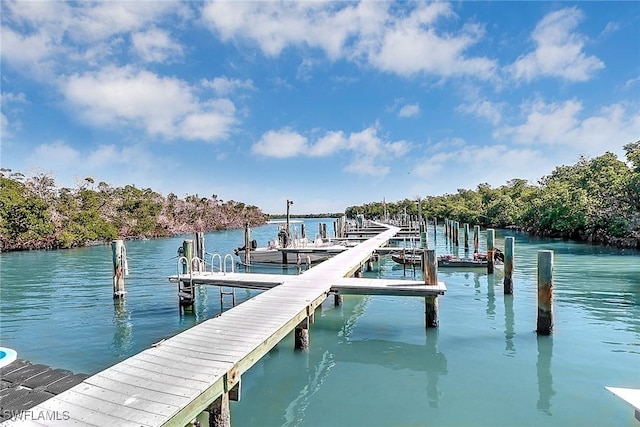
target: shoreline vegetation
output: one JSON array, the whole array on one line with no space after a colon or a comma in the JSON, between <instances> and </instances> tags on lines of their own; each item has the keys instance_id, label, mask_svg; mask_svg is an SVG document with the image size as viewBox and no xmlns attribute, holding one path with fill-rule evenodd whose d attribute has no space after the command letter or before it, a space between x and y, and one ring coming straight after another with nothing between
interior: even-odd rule
<instances>
[{"instance_id":1,"label":"shoreline vegetation","mask_svg":"<svg viewBox=\"0 0 640 427\"><path fill-rule=\"evenodd\" d=\"M166 197L148 188L140 189L132 185L114 187L104 182L97 183L89 176L73 188L57 188L53 177L45 173L30 177L3 167L0 171L0 252L23 250L71 248L106 243L114 239L145 239L244 227L247 222L254 227L285 215L267 215L257 207L233 200L222 201L214 194L210 197L188 195L182 200L172 193ZM475 190L459 189L457 193L425 197L421 202L423 217L456 220L460 222L500 228L516 228L539 236L557 237L619 247L640 249L640 141L624 145L627 163L608 152L593 159L581 158L572 166L560 166L534 184L522 179L513 179L496 189L483 182ZM349 219L363 213L368 218L383 218L385 211L390 216L417 215L418 206L416 198L395 202L376 202L346 208L345 213ZM303 218L338 217L339 213L296 215Z\"/></svg>"},{"instance_id":2,"label":"shoreline vegetation","mask_svg":"<svg viewBox=\"0 0 640 427\"><path fill-rule=\"evenodd\" d=\"M62 249L107 243L115 239L141 239L173 236L182 234L244 227L246 223L256 226L266 223L269 217L257 207L233 200L223 201L214 194L210 197L188 195L182 200L172 193L166 197L148 188L140 189L132 185L113 187L103 181L96 185L92 177L88 177L74 188L56 188L55 179L45 173L30 177L2 168L0 172L0 251L36 250L41 249Z\"/></svg>"},{"instance_id":3,"label":"shoreline vegetation","mask_svg":"<svg viewBox=\"0 0 640 427\"><path fill-rule=\"evenodd\" d=\"M438 196L429 196L421 200L422 216L427 218L450 219L465 223L489 227L518 229L538 236L562 238L615 247L640 249L640 141L624 145L627 162L618 159L616 155L609 152L592 159L581 157L575 165L557 167L554 171L543 177L534 185L523 179L513 179L496 189L485 183L479 184L475 190L458 189L457 193ZM418 209L417 199L405 199L397 202L375 202L359 206L352 206L346 209L347 217L353 217L357 214L364 214L366 218L383 218L385 213L391 217L404 214L417 215Z\"/></svg>"}]
</instances>

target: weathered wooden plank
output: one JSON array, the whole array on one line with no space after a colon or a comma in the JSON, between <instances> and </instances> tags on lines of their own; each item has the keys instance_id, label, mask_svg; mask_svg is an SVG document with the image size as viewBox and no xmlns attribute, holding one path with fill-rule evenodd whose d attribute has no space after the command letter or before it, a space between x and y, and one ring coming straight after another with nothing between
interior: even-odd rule
<instances>
[{"instance_id":1,"label":"weathered wooden plank","mask_svg":"<svg viewBox=\"0 0 640 427\"><path fill-rule=\"evenodd\" d=\"M66 392L46 401L31 410L41 410L60 415L61 420L48 420L46 425L52 427L62 427L70 425L83 426L109 426L138 427L146 425L115 416L108 413L100 412L100 408L87 408L69 400L61 398Z\"/></svg>"},{"instance_id":2,"label":"weathered wooden plank","mask_svg":"<svg viewBox=\"0 0 640 427\"><path fill-rule=\"evenodd\" d=\"M128 383L133 383L143 388L171 393L191 398L195 396L202 391L203 384L201 382L179 377L174 375L166 376L151 375L148 371L126 365L122 362L100 373L102 376Z\"/></svg>"},{"instance_id":3,"label":"weathered wooden plank","mask_svg":"<svg viewBox=\"0 0 640 427\"><path fill-rule=\"evenodd\" d=\"M199 351L206 353L235 355L236 354L243 354L246 349L254 348L255 344L260 342L259 338L255 338L250 341L234 341L217 338L193 337L178 337L162 344L166 346L172 346L189 349L194 346Z\"/></svg>"},{"instance_id":4,"label":"weathered wooden plank","mask_svg":"<svg viewBox=\"0 0 640 427\"><path fill-rule=\"evenodd\" d=\"M179 406L154 401L146 398L146 394L140 394L133 396L124 393L118 390L100 387L89 383L83 383L71 390L71 394L68 397L73 399L74 403L81 404L82 399L86 399L90 407L95 408L93 399L98 399L122 407L120 409L115 406L109 406L116 409L117 414L131 420L139 419L143 423L148 423L156 425L171 416L179 410Z\"/></svg>"},{"instance_id":5,"label":"weathered wooden plank","mask_svg":"<svg viewBox=\"0 0 640 427\"><path fill-rule=\"evenodd\" d=\"M109 390L115 390L134 398L142 396L146 399L151 401L179 407L183 406L189 403L189 398L156 390L152 390L147 388L143 388L129 384L99 375L95 375L85 380L85 384L89 384Z\"/></svg>"},{"instance_id":6,"label":"weathered wooden plank","mask_svg":"<svg viewBox=\"0 0 640 427\"><path fill-rule=\"evenodd\" d=\"M170 375L184 377L184 371L181 367L181 365L158 364L138 357L127 359L127 366L130 366L152 372L153 374ZM221 368L196 371L189 371L188 377L192 380L200 381L206 384L216 380L217 378L225 373L226 369Z\"/></svg>"}]
</instances>

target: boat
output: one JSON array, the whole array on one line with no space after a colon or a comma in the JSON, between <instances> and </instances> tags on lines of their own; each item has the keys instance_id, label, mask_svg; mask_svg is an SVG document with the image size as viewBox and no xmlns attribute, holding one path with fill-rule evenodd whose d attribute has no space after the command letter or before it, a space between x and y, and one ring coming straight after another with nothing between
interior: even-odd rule
<instances>
[{"instance_id":1,"label":"boat","mask_svg":"<svg viewBox=\"0 0 640 427\"><path fill-rule=\"evenodd\" d=\"M276 238L268 241L266 246L259 247L256 240L250 241L249 254L249 262L247 262L247 250L246 245L235 249L234 253L240 259L240 263L247 265L261 264L296 265L312 265L323 261L336 254L346 250L347 246L322 237L318 235L314 240L308 239L303 233L302 237L298 237L297 228L292 234L290 228L292 224L304 224L299 220L289 220L289 205L293 203L287 199L287 221L278 220L267 223L279 226Z\"/></svg>"},{"instance_id":2,"label":"boat","mask_svg":"<svg viewBox=\"0 0 640 427\"><path fill-rule=\"evenodd\" d=\"M471 258L462 258L451 255L444 255L438 256L438 267L447 268L486 268L488 264L487 254L481 253L477 253ZM410 253L402 252L399 254L392 254L391 257L396 263L404 265L421 266L422 262L421 253ZM504 254L500 250L496 248L494 258L494 259L497 264L504 262Z\"/></svg>"}]
</instances>

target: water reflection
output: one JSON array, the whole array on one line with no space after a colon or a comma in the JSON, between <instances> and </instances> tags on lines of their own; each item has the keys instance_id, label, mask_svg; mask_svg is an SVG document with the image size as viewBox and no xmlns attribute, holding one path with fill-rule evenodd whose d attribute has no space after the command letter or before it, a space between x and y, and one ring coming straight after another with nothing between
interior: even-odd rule
<instances>
[{"instance_id":1,"label":"water reflection","mask_svg":"<svg viewBox=\"0 0 640 427\"><path fill-rule=\"evenodd\" d=\"M427 377L428 381L427 388L427 394L429 401L429 406L432 408L438 408L441 395L439 387L439 376L448 374L447 367L447 360L445 355L438 350L438 340L439 332L438 328L430 328L426 330L426 354L429 361L429 366L427 370Z\"/></svg>"},{"instance_id":2,"label":"water reflection","mask_svg":"<svg viewBox=\"0 0 640 427\"><path fill-rule=\"evenodd\" d=\"M115 328L113 339L112 341L118 358L128 355L128 352L132 344L132 326L130 313L126 308L126 303L124 299L114 300L114 316L113 321Z\"/></svg>"},{"instance_id":3,"label":"water reflection","mask_svg":"<svg viewBox=\"0 0 640 427\"><path fill-rule=\"evenodd\" d=\"M505 349L508 355L515 355L515 347L513 339L515 334L514 326L515 324L515 316L513 306L513 295L505 295L503 301L504 301L505 323Z\"/></svg>"},{"instance_id":4,"label":"water reflection","mask_svg":"<svg viewBox=\"0 0 640 427\"><path fill-rule=\"evenodd\" d=\"M486 312L489 318L493 319L495 315L496 305L495 298L495 294L496 274L487 274L487 307Z\"/></svg>"},{"instance_id":5,"label":"water reflection","mask_svg":"<svg viewBox=\"0 0 640 427\"><path fill-rule=\"evenodd\" d=\"M556 393L553 387L553 378L551 372L551 361L552 357L553 341L551 336L544 336L538 335L537 340L538 356L536 365L537 371L538 386L539 396L537 404L537 409L546 415L552 416L551 407L551 399Z\"/></svg>"}]
</instances>

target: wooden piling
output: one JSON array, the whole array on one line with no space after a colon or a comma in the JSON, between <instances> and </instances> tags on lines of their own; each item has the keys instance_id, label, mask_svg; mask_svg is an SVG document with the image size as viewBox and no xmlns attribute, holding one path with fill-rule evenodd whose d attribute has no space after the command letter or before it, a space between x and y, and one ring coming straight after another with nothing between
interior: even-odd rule
<instances>
[{"instance_id":1,"label":"wooden piling","mask_svg":"<svg viewBox=\"0 0 640 427\"><path fill-rule=\"evenodd\" d=\"M435 217L433 218L434 232L434 242L438 241L437 240L437 226L438 224L437 217Z\"/></svg>"},{"instance_id":2,"label":"wooden piling","mask_svg":"<svg viewBox=\"0 0 640 427\"><path fill-rule=\"evenodd\" d=\"M444 220L444 228L445 242L448 238L448 221L449 221L446 217Z\"/></svg>"},{"instance_id":3,"label":"wooden piling","mask_svg":"<svg viewBox=\"0 0 640 427\"><path fill-rule=\"evenodd\" d=\"M183 261L183 269L182 273L187 274L190 272L191 264L193 257L193 240L188 239L183 241L183 247L182 245L183 250L182 252L184 257L186 258L186 262Z\"/></svg>"},{"instance_id":4,"label":"wooden piling","mask_svg":"<svg viewBox=\"0 0 640 427\"><path fill-rule=\"evenodd\" d=\"M422 253L422 269L425 285L433 286L434 285L438 286L437 260L435 250L424 250ZM426 328L433 328L438 327L439 322L438 315L438 305L437 296L427 296L425 299L425 322Z\"/></svg>"},{"instance_id":5,"label":"wooden piling","mask_svg":"<svg viewBox=\"0 0 640 427\"><path fill-rule=\"evenodd\" d=\"M334 295L334 306L341 306L343 302L343 295L342 295L337 292Z\"/></svg>"},{"instance_id":6,"label":"wooden piling","mask_svg":"<svg viewBox=\"0 0 640 427\"><path fill-rule=\"evenodd\" d=\"M454 221L454 228L453 232L454 236L454 244L455 246L459 246L459 223L458 221Z\"/></svg>"},{"instance_id":7,"label":"wooden piling","mask_svg":"<svg viewBox=\"0 0 640 427\"><path fill-rule=\"evenodd\" d=\"M505 237L504 264L504 275L503 286L505 295L509 295L513 293L513 282L512 278L514 266L514 237Z\"/></svg>"},{"instance_id":8,"label":"wooden piling","mask_svg":"<svg viewBox=\"0 0 640 427\"><path fill-rule=\"evenodd\" d=\"M537 327L536 332L541 335L550 335L553 330L553 314L552 309L554 252L550 250L538 250L537 271L538 299L538 304Z\"/></svg>"},{"instance_id":9,"label":"wooden piling","mask_svg":"<svg viewBox=\"0 0 640 427\"><path fill-rule=\"evenodd\" d=\"M251 231L250 224L247 222L245 225L244 239L245 251L245 264L247 265L251 265Z\"/></svg>"},{"instance_id":10,"label":"wooden piling","mask_svg":"<svg viewBox=\"0 0 640 427\"><path fill-rule=\"evenodd\" d=\"M464 229L464 249L466 253L469 249L469 225L468 223L464 223L463 225Z\"/></svg>"},{"instance_id":11,"label":"wooden piling","mask_svg":"<svg viewBox=\"0 0 640 427\"><path fill-rule=\"evenodd\" d=\"M224 393L210 405L208 409L209 415L209 427L231 427L230 415L229 402L229 393Z\"/></svg>"},{"instance_id":12,"label":"wooden piling","mask_svg":"<svg viewBox=\"0 0 640 427\"><path fill-rule=\"evenodd\" d=\"M308 316L295 328L295 332L294 339L295 350L300 350L304 351L308 350L309 346L309 328L310 320Z\"/></svg>"},{"instance_id":13,"label":"wooden piling","mask_svg":"<svg viewBox=\"0 0 640 427\"><path fill-rule=\"evenodd\" d=\"M495 229L487 229L487 273L490 274L494 274L494 251Z\"/></svg>"},{"instance_id":14,"label":"wooden piling","mask_svg":"<svg viewBox=\"0 0 640 427\"><path fill-rule=\"evenodd\" d=\"M479 241L480 227L479 225L475 225L474 228L473 243L474 249L474 253L478 253L479 251Z\"/></svg>"},{"instance_id":15,"label":"wooden piling","mask_svg":"<svg viewBox=\"0 0 640 427\"><path fill-rule=\"evenodd\" d=\"M112 245L113 278L113 298L116 299L124 298L126 292L125 289L125 285L126 255L126 251L123 240L113 240Z\"/></svg>"},{"instance_id":16,"label":"wooden piling","mask_svg":"<svg viewBox=\"0 0 640 427\"><path fill-rule=\"evenodd\" d=\"M206 251L205 253L204 233L202 232L196 232L195 235L195 255L200 261L205 262L205 257Z\"/></svg>"},{"instance_id":17,"label":"wooden piling","mask_svg":"<svg viewBox=\"0 0 640 427\"><path fill-rule=\"evenodd\" d=\"M427 233L426 224L421 222L419 225L420 229L420 247L424 249L428 249L427 237Z\"/></svg>"}]
</instances>

